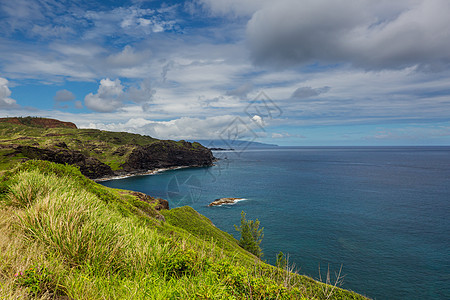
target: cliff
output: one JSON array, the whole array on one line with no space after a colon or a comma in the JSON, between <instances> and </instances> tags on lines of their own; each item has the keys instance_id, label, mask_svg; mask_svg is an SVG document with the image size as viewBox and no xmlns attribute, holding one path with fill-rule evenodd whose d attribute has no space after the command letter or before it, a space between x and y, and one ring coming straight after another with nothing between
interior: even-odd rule
<instances>
[{"instance_id":1,"label":"cliff","mask_svg":"<svg viewBox=\"0 0 450 300\"><path fill-rule=\"evenodd\" d=\"M191 143L183 141L179 142L169 141L158 141L148 145L135 147L131 152L127 160L123 165L124 170L128 171L137 170L146 170L158 168L164 168L178 166L210 166L212 163L214 158L210 150L197 143Z\"/></svg>"},{"instance_id":2,"label":"cliff","mask_svg":"<svg viewBox=\"0 0 450 300\"><path fill-rule=\"evenodd\" d=\"M75 124L51 119L26 117L28 118L0 118L0 169L8 169L21 162L31 159L37 159L78 166L83 174L92 179L113 176L146 172L153 169L181 166L211 166L214 158L210 150L195 142L160 140L147 136L122 132L111 132L92 129L78 129Z\"/></svg>"}]
</instances>

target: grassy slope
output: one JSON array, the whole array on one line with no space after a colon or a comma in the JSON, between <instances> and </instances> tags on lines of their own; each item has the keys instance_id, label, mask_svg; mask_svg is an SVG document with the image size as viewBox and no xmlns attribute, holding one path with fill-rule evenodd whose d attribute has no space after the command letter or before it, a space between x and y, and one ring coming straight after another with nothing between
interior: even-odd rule
<instances>
[{"instance_id":1,"label":"grassy slope","mask_svg":"<svg viewBox=\"0 0 450 300\"><path fill-rule=\"evenodd\" d=\"M120 170L120 165L126 161L126 159L136 145L148 145L158 140L152 137L129 133L121 132L112 132L93 129L55 128L47 128L32 126L20 125L0 122L0 145L4 146L9 145L37 146L41 148L51 148L60 143L65 143L69 149L79 151L88 156L91 156L110 166L114 171ZM19 156L10 156L14 151L10 149L2 149L0 146L0 170L9 169L21 161L23 157ZM176 145L180 142L172 142Z\"/></svg>"},{"instance_id":2,"label":"grassy slope","mask_svg":"<svg viewBox=\"0 0 450 300\"><path fill-rule=\"evenodd\" d=\"M161 222L154 218L158 214L150 204L140 201L128 192L104 187L84 177L76 168L42 161L28 161L12 171L8 171L0 180L0 299L38 298L51 299L66 295L74 299L326 299L332 289L331 299L366 299L357 294L321 284L307 277L290 273L263 263L241 248L232 237L216 228L206 217L202 216L189 207L182 207L163 212L167 222Z\"/></svg>"}]
</instances>

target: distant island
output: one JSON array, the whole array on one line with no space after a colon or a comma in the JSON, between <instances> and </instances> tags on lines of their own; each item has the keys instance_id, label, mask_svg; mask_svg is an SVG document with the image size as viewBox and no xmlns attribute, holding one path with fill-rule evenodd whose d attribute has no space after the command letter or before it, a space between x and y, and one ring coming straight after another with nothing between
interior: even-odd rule
<instances>
[{"instance_id":1,"label":"distant island","mask_svg":"<svg viewBox=\"0 0 450 300\"><path fill-rule=\"evenodd\" d=\"M212 151L232 151L236 149L231 148L225 149L227 148L219 148L211 147L213 148L208 148Z\"/></svg>"},{"instance_id":2,"label":"distant island","mask_svg":"<svg viewBox=\"0 0 450 300\"><path fill-rule=\"evenodd\" d=\"M230 149L235 150L245 148L269 148L278 147L278 145L251 141L243 140L210 139L211 140L208 140L200 139L195 141L206 147L210 148L215 148ZM189 141L194 142L193 139Z\"/></svg>"}]
</instances>

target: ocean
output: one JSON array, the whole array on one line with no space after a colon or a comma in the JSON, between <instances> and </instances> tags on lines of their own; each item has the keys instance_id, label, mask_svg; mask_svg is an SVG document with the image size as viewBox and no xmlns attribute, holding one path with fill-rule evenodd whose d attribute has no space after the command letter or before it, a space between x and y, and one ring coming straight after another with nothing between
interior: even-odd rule
<instances>
[{"instance_id":1,"label":"ocean","mask_svg":"<svg viewBox=\"0 0 450 300\"><path fill-rule=\"evenodd\" d=\"M342 287L362 294L374 299L450 299L450 147L274 147L276 148L226 151L215 151L214 155L220 159L214 167L177 169L147 176L138 176L102 182L106 186L139 191L168 200L171 208L187 204L212 220L217 227L240 238L232 225L239 224L241 210L247 214L247 219L258 219L265 231L262 246L265 260L273 264L277 253L281 251L289 256L299 273L318 279L325 279L328 267L332 276L342 268ZM233 197L246 199L235 204L216 207L207 207L211 201L224 197Z\"/></svg>"}]
</instances>

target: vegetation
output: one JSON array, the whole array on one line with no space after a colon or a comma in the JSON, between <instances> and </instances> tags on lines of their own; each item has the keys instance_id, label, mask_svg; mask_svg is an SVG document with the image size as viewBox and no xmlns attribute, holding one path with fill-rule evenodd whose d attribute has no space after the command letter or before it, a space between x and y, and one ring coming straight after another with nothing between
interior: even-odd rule
<instances>
[{"instance_id":1,"label":"vegetation","mask_svg":"<svg viewBox=\"0 0 450 300\"><path fill-rule=\"evenodd\" d=\"M55 151L67 150L79 152L87 157L91 157L107 165L114 171L123 171L123 163L126 163L132 152L140 146L146 146L154 144L160 140L148 136L123 132L112 132L93 129L77 129L74 124L50 119L26 117L24 118L6 118L0 119L0 170L10 169L26 159L30 158L35 159L39 159L39 155L25 150L18 151L18 147L36 147L40 149L49 149ZM183 141L165 141L166 147L171 147L171 149L185 149L194 151L204 147L197 143L190 144ZM167 149L161 149L161 151L167 151Z\"/></svg>"},{"instance_id":2,"label":"vegetation","mask_svg":"<svg viewBox=\"0 0 450 300\"><path fill-rule=\"evenodd\" d=\"M246 250L260 258L263 254L260 245L262 241L263 237L263 228L259 229L260 223L258 219L255 221L246 219L246 215L243 210L241 213L241 223L239 227L235 225L235 228L241 235L239 242L239 245Z\"/></svg>"},{"instance_id":3,"label":"vegetation","mask_svg":"<svg viewBox=\"0 0 450 300\"><path fill-rule=\"evenodd\" d=\"M152 203L142 201L131 192L104 187L84 177L77 168L48 162L30 160L5 173L0 179L0 292L0 299L332 299L366 299L360 295L324 284L307 277L290 272L289 267L283 269L268 265L239 246L237 241L217 228L206 218L189 207L185 207L157 212Z\"/></svg>"}]
</instances>

